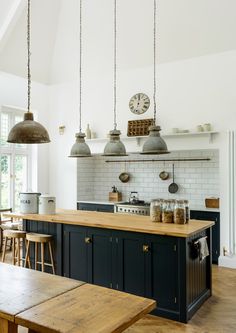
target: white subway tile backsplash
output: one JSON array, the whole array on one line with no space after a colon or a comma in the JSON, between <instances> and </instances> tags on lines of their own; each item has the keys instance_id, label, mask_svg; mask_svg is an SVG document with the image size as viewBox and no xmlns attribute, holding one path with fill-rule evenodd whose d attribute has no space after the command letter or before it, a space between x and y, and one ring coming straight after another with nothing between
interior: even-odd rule
<instances>
[{"instance_id":1,"label":"white subway tile backsplash","mask_svg":"<svg viewBox=\"0 0 236 333\"><path fill-rule=\"evenodd\" d=\"M179 186L179 191L173 195L168 192L168 186L173 181L172 166L172 162L165 162L106 163L107 157L97 156L87 159L78 159L77 168L77 184L78 200L99 200L108 201L108 193L114 184L122 194L123 200L128 200L130 191L138 191L140 199L149 200L159 197L165 198L190 199L190 205L200 206L204 204L205 197L213 196L219 198L219 155L218 150L203 150L201 151L185 151L171 152L168 156L146 157L134 154L121 159L149 159L204 158L210 158L210 161L181 161L175 162L175 181ZM118 178L120 173L125 171L130 173L131 177L129 183L122 183ZM159 178L159 173L164 170L170 173L170 179L164 181Z\"/></svg>"}]
</instances>

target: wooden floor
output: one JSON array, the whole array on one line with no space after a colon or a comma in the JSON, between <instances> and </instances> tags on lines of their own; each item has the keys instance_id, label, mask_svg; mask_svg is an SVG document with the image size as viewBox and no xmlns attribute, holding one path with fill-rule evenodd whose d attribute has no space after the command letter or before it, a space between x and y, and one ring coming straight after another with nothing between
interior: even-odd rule
<instances>
[{"instance_id":1,"label":"wooden floor","mask_svg":"<svg viewBox=\"0 0 236 333\"><path fill-rule=\"evenodd\" d=\"M236 270L218 267L214 265L213 268L213 296L204 303L204 304L193 317L188 324L184 324L159 317L148 315L144 318L125 331L125 333L201 333L236 333ZM19 327L19 333L26 333L27 329ZM7 255L7 260L9 263L9 258Z\"/></svg>"}]
</instances>

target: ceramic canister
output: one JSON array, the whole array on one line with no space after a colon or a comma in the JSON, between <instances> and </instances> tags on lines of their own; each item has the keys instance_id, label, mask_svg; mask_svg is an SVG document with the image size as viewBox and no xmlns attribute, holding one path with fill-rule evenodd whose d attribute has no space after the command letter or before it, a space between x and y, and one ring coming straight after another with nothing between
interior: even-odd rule
<instances>
[{"instance_id":1,"label":"ceramic canister","mask_svg":"<svg viewBox=\"0 0 236 333\"><path fill-rule=\"evenodd\" d=\"M33 192L23 192L21 193L20 194L20 211L21 213L30 214L37 214L38 212L38 198L40 194L41 193Z\"/></svg>"},{"instance_id":2,"label":"ceramic canister","mask_svg":"<svg viewBox=\"0 0 236 333\"><path fill-rule=\"evenodd\" d=\"M56 198L47 194L46 194L39 196L39 214L55 214L56 212Z\"/></svg>"}]
</instances>

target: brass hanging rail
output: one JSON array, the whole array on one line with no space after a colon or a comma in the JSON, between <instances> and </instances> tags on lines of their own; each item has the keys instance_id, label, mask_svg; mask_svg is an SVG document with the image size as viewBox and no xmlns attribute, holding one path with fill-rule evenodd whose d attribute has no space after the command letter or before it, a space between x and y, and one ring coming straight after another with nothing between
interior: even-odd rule
<instances>
[{"instance_id":1,"label":"brass hanging rail","mask_svg":"<svg viewBox=\"0 0 236 333\"><path fill-rule=\"evenodd\" d=\"M137 160L139 159L129 160L107 160L104 162L108 163L112 163L133 162L131 163L136 162L178 162L183 161L181 162L198 161L209 161L212 159L208 158L181 158L179 159L143 159Z\"/></svg>"}]
</instances>

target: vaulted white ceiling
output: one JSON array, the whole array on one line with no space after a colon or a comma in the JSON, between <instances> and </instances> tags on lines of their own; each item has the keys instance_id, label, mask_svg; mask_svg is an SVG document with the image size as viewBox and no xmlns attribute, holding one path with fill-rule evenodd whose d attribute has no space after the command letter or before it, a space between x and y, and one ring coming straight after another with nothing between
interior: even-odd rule
<instances>
[{"instance_id":1,"label":"vaulted white ceiling","mask_svg":"<svg viewBox=\"0 0 236 333\"><path fill-rule=\"evenodd\" d=\"M236 0L158 0L158 36L157 40L158 46L158 62L169 62L216 53L234 50L236 49L236 22L235 18ZM55 51L55 44L60 42L60 35L63 28L69 39L71 33L78 33L67 28L58 26L63 23L63 12L66 7L71 14L71 20L79 21L79 12L72 15L75 5L80 0L32 0L32 32L31 36L32 42L32 75L34 80L45 83L52 82L50 77L51 65L57 55ZM119 27L118 36L119 40L118 45L120 49L119 54L119 66L123 68L129 68L152 65L152 18L153 0L118 0L118 21ZM26 0L0 0L0 70L21 76L26 77ZM105 26L108 16L112 21L112 0L84 0L85 32L88 39L88 47L96 49L101 45L105 47L112 41L98 42L104 37L103 33L110 29L110 38L112 38L113 25Z\"/></svg>"},{"instance_id":2,"label":"vaulted white ceiling","mask_svg":"<svg viewBox=\"0 0 236 333\"><path fill-rule=\"evenodd\" d=\"M0 34L0 70L20 76L26 77L27 62L26 57L27 57L26 32L27 12L26 10L27 0L0 0L0 31L6 24L10 18L11 20L7 25L2 36ZM60 7L60 0L31 0L31 30L32 76L34 80L45 83L49 83L50 69L56 36L57 28L57 20Z\"/></svg>"}]
</instances>

